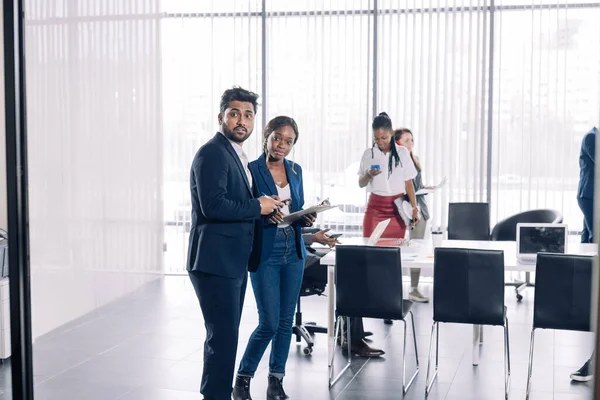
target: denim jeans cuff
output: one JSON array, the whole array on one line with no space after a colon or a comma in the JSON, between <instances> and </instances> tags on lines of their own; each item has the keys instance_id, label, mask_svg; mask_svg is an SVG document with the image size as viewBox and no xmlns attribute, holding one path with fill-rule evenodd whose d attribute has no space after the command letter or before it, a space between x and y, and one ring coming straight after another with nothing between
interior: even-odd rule
<instances>
[{"instance_id":1,"label":"denim jeans cuff","mask_svg":"<svg viewBox=\"0 0 600 400\"><path fill-rule=\"evenodd\" d=\"M245 377L254 378L254 374L252 373L247 373L240 371L236 374L236 375L240 377Z\"/></svg>"},{"instance_id":2,"label":"denim jeans cuff","mask_svg":"<svg viewBox=\"0 0 600 400\"><path fill-rule=\"evenodd\" d=\"M285 374L285 372L281 373L274 372L270 371L269 374L269 376L273 376L281 380L282 379L284 378Z\"/></svg>"}]
</instances>

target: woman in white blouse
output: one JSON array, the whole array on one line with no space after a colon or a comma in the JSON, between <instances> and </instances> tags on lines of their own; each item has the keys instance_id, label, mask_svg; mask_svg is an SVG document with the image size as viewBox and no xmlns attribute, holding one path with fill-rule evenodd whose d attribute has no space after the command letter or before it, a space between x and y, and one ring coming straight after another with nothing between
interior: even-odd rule
<instances>
[{"instance_id":1,"label":"woman in white blouse","mask_svg":"<svg viewBox=\"0 0 600 400\"><path fill-rule=\"evenodd\" d=\"M394 202L398 198L408 195L412 208L412 224L416 225L419 220L417 204L412 180L417 176L417 171L407 149L396 144L392 127L392 121L386 113L382 112L373 120L372 126L374 138L374 146L365 151L361 160L359 172L359 187L365 187L370 194L363 223L363 237L369 237L378 223L390 217L390 222L382 236L386 238L405 238L406 225L400 216Z\"/></svg>"}]
</instances>

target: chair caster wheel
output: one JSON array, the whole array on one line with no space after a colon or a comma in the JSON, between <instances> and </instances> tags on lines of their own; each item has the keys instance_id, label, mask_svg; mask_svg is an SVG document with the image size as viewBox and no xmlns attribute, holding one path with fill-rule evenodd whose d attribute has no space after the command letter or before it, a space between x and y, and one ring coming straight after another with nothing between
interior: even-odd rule
<instances>
[{"instance_id":1,"label":"chair caster wheel","mask_svg":"<svg viewBox=\"0 0 600 400\"><path fill-rule=\"evenodd\" d=\"M306 347L304 347L303 350L304 355L311 355L313 351L313 348L308 346Z\"/></svg>"},{"instance_id":2,"label":"chair caster wheel","mask_svg":"<svg viewBox=\"0 0 600 400\"><path fill-rule=\"evenodd\" d=\"M523 298L524 297L520 294L516 294L518 295L516 297L518 302L520 302Z\"/></svg>"}]
</instances>

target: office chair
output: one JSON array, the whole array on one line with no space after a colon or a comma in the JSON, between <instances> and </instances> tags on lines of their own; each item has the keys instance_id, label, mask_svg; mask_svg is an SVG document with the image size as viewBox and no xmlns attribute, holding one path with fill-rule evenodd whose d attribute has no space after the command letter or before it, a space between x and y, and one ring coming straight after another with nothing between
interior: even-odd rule
<instances>
[{"instance_id":1,"label":"office chair","mask_svg":"<svg viewBox=\"0 0 600 400\"><path fill-rule=\"evenodd\" d=\"M426 381L426 398L429 394L432 386L437 376L439 356L439 323L457 323L479 325L503 326L504 330L505 398L508 398L510 382L510 361L508 321L504 304L504 255L502 250L485 250L446 248L436 248L434 256L434 274L433 323L431 332ZM430 380L430 370L434 337L434 332L436 336L435 343L435 370Z\"/></svg>"},{"instance_id":2,"label":"office chair","mask_svg":"<svg viewBox=\"0 0 600 400\"><path fill-rule=\"evenodd\" d=\"M489 240L490 230L490 215L488 203L449 203L448 218L448 240Z\"/></svg>"},{"instance_id":3,"label":"office chair","mask_svg":"<svg viewBox=\"0 0 600 400\"><path fill-rule=\"evenodd\" d=\"M534 295L534 306L533 325L531 333L526 398L529 398L535 334L535 329L553 329L589 332L591 328L590 324L594 257L562 254L539 253L536 262L536 289Z\"/></svg>"},{"instance_id":4,"label":"office chair","mask_svg":"<svg viewBox=\"0 0 600 400\"><path fill-rule=\"evenodd\" d=\"M350 317L362 317L383 319L402 320L404 327L402 387L404 395L415 379L419 371L419 366L414 316L411 311L412 302L403 298L401 254L401 249L397 247L348 246L337 246L335 275L336 283L336 309L337 317L335 325L335 337L338 337L341 321L345 319L346 327L350 322ZM415 352L416 370L407 383L406 378L406 357L407 327L406 318L409 313L411 317ZM333 353L329 369L329 388L333 386L350 367L352 362L351 339L351 329L345 329L345 342L347 346L348 358L347 364L337 376L333 377L335 350Z\"/></svg>"},{"instance_id":5,"label":"office chair","mask_svg":"<svg viewBox=\"0 0 600 400\"><path fill-rule=\"evenodd\" d=\"M548 209L537 209L523 212L513 215L497 223L494 227L491 234L491 240L496 241L516 241L516 228L518 223L562 223L563 217L559 211ZM517 301L523 300L522 291L528 287L532 287L535 285L531 281L530 276L530 272L525 273L526 278L524 282L509 283L506 285L515 286L515 290Z\"/></svg>"},{"instance_id":6,"label":"office chair","mask_svg":"<svg viewBox=\"0 0 600 400\"><path fill-rule=\"evenodd\" d=\"M296 342L300 343L303 339L307 345L303 348L303 352L306 356L312 354L314 345L314 341L312 336L316 333L327 333L327 327L319 326L314 322L303 322L301 307L301 298L314 295L322 295L327 284L327 267L319 265L318 258L311 263L310 261L305 263L305 269L299 297L298 296L295 318L295 323L293 327L293 334L296 335ZM324 255L317 253L316 258Z\"/></svg>"}]
</instances>

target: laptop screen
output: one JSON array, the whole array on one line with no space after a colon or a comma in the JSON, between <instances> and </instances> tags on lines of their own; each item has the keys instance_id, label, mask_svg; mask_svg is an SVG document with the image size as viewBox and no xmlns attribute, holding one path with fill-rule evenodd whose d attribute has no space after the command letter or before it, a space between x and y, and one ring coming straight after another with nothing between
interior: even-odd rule
<instances>
[{"instance_id":1,"label":"laptop screen","mask_svg":"<svg viewBox=\"0 0 600 400\"><path fill-rule=\"evenodd\" d=\"M538 252L565 253L566 230L566 226L520 226L519 237L519 254L537 254Z\"/></svg>"}]
</instances>

